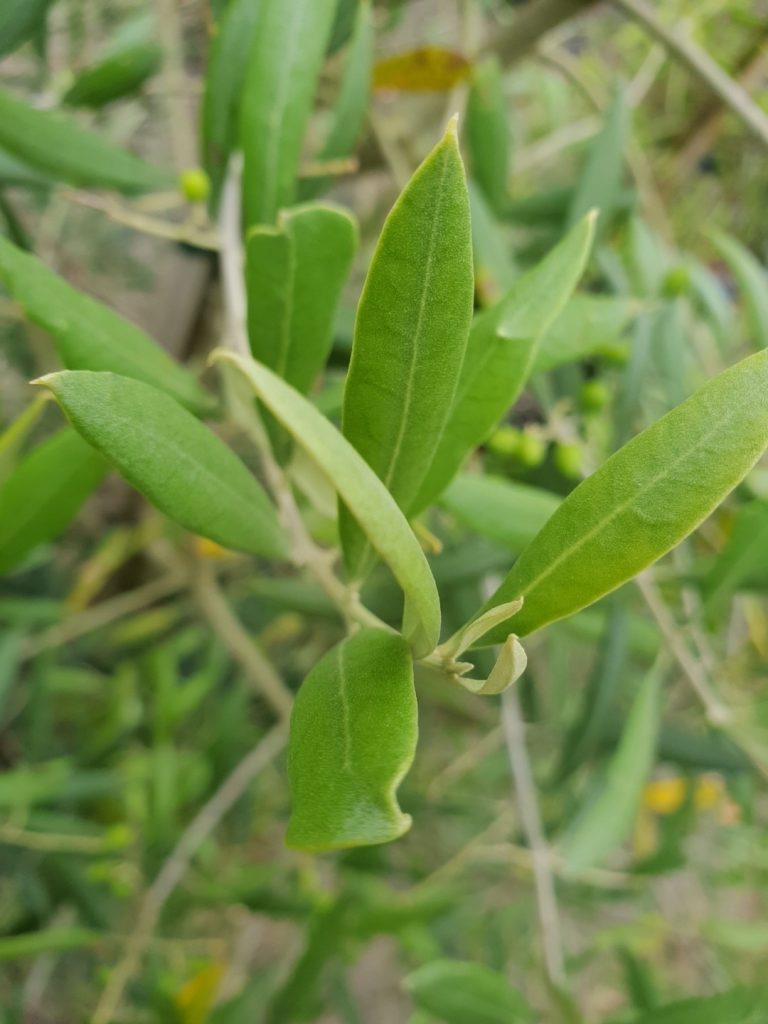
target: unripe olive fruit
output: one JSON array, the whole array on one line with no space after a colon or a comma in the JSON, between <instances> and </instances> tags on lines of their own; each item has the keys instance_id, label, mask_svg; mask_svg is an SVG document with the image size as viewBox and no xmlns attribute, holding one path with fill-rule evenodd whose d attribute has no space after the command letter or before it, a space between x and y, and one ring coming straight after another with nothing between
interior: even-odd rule
<instances>
[{"instance_id":1,"label":"unripe olive fruit","mask_svg":"<svg viewBox=\"0 0 768 1024\"><path fill-rule=\"evenodd\" d=\"M605 382L597 378L593 378L584 382L580 390L579 397L579 402L582 409L587 412L597 412L603 409L608 403L610 399L610 392Z\"/></svg>"},{"instance_id":2,"label":"unripe olive fruit","mask_svg":"<svg viewBox=\"0 0 768 1024\"><path fill-rule=\"evenodd\" d=\"M691 284L690 272L686 266L679 265L670 269L664 277L662 285L662 292L667 297L673 298L684 294L689 291Z\"/></svg>"},{"instance_id":3,"label":"unripe olive fruit","mask_svg":"<svg viewBox=\"0 0 768 1024\"><path fill-rule=\"evenodd\" d=\"M583 463L582 448L577 442L559 442L554 446L553 460L556 467L563 476L569 479L574 479L581 475Z\"/></svg>"},{"instance_id":4,"label":"unripe olive fruit","mask_svg":"<svg viewBox=\"0 0 768 1024\"><path fill-rule=\"evenodd\" d=\"M487 448L494 454L501 457L516 457L519 453L520 445L522 438L521 432L514 427L505 425L497 429L487 441Z\"/></svg>"},{"instance_id":5,"label":"unripe olive fruit","mask_svg":"<svg viewBox=\"0 0 768 1024\"><path fill-rule=\"evenodd\" d=\"M532 433L524 432L520 436L517 458L522 465L531 468L539 466L544 460L546 456L547 446L546 442L540 437Z\"/></svg>"},{"instance_id":6,"label":"unripe olive fruit","mask_svg":"<svg viewBox=\"0 0 768 1024\"><path fill-rule=\"evenodd\" d=\"M207 174L201 168L191 168L182 172L179 179L181 190L185 198L191 203L201 203L206 202L210 194L210 181Z\"/></svg>"},{"instance_id":7,"label":"unripe olive fruit","mask_svg":"<svg viewBox=\"0 0 768 1024\"><path fill-rule=\"evenodd\" d=\"M626 343L616 342L603 345L596 353L601 360L612 365L621 366L625 365L629 358L629 347Z\"/></svg>"}]
</instances>

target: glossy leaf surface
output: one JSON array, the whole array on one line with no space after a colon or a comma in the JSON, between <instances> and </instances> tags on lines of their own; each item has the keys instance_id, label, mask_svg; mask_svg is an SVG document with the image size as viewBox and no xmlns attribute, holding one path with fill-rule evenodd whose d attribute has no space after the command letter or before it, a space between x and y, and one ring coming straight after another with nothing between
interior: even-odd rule
<instances>
[{"instance_id":1,"label":"glossy leaf surface","mask_svg":"<svg viewBox=\"0 0 768 1024\"><path fill-rule=\"evenodd\" d=\"M306 127L312 108L317 80L331 32L336 5L335 0L261 0L262 9L249 59L242 97L240 139L244 155L243 195L246 226L273 224L279 209L289 206L295 201L300 158Z\"/></svg>"},{"instance_id":2,"label":"glossy leaf surface","mask_svg":"<svg viewBox=\"0 0 768 1024\"><path fill-rule=\"evenodd\" d=\"M373 258L359 304L351 362L344 395L343 433L383 482L403 510L410 511L448 417L461 370L472 315L473 283L468 195L455 129L454 124L413 176L387 218ZM353 576L364 572L367 552L359 532L342 509L341 532L346 561Z\"/></svg>"},{"instance_id":3,"label":"glossy leaf surface","mask_svg":"<svg viewBox=\"0 0 768 1024\"><path fill-rule=\"evenodd\" d=\"M590 250L595 219L589 214L535 267L516 282L502 302L481 314L473 325L450 417L432 458L430 469L413 504L414 511L421 510L438 497L456 473L471 450L484 441L519 394L532 367L539 340L563 308L581 276Z\"/></svg>"},{"instance_id":4,"label":"glossy leaf surface","mask_svg":"<svg viewBox=\"0 0 768 1024\"><path fill-rule=\"evenodd\" d=\"M52 539L64 530L74 518L85 500L95 489L106 474L108 467L104 459L72 429L66 428L43 442L21 459L0 488L0 572L4 572L21 562L36 546Z\"/></svg>"},{"instance_id":5,"label":"glossy leaf surface","mask_svg":"<svg viewBox=\"0 0 768 1024\"><path fill-rule=\"evenodd\" d=\"M313 669L302 684L293 707L287 765L293 805L286 841L290 847L318 851L384 843L397 838L410 828L411 818L400 811L395 790L413 762L419 725L410 649L401 636L381 630L364 629L336 645Z\"/></svg>"},{"instance_id":6,"label":"glossy leaf surface","mask_svg":"<svg viewBox=\"0 0 768 1024\"><path fill-rule=\"evenodd\" d=\"M52 334L59 357L66 368L76 370L108 370L146 382L167 391L185 406L198 411L210 409L212 402L189 373L170 358L165 351L139 328L110 309L71 286L32 255L26 254L0 236L0 279L31 321Z\"/></svg>"},{"instance_id":7,"label":"glossy leaf surface","mask_svg":"<svg viewBox=\"0 0 768 1024\"><path fill-rule=\"evenodd\" d=\"M526 604L514 621L514 632L522 636L584 607L613 590L671 549L701 523L749 471L768 445L768 351L763 351L727 369L613 455L598 471L573 490L517 562L486 607L523 596ZM484 642L498 642L506 636L505 626L489 633Z\"/></svg>"},{"instance_id":8,"label":"glossy leaf surface","mask_svg":"<svg viewBox=\"0 0 768 1024\"><path fill-rule=\"evenodd\" d=\"M79 186L112 189L129 194L170 188L173 183L172 175L148 163L97 134L83 127L75 120L55 112L34 109L4 89L0 89L0 145L20 159L60 181Z\"/></svg>"},{"instance_id":9,"label":"glossy leaf surface","mask_svg":"<svg viewBox=\"0 0 768 1024\"><path fill-rule=\"evenodd\" d=\"M392 497L364 460L328 420L303 396L262 365L226 352L219 352L218 359L234 366L243 374L262 403L318 465L362 528L374 549L389 567L405 594L405 631L418 657L430 653L437 643L440 627L440 610L436 585L425 556L407 521Z\"/></svg>"},{"instance_id":10,"label":"glossy leaf surface","mask_svg":"<svg viewBox=\"0 0 768 1024\"><path fill-rule=\"evenodd\" d=\"M523 998L511 985L504 976L480 964L453 960L437 960L414 971L405 979L405 987L418 1007L446 1024L514 1024L533 1020L533 1014Z\"/></svg>"},{"instance_id":11,"label":"glossy leaf surface","mask_svg":"<svg viewBox=\"0 0 768 1024\"><path fill-rule=\"evenodd\" d=\"M272 504L248 469L222 441L167 394L141 382L114 374L64 371L41 378L40 383L49 388L76 429L117 468L120 474L160 510L190 531L216 541L224 546L254 554L280 556L287 550Z\"/></svg>"}]
</instances>

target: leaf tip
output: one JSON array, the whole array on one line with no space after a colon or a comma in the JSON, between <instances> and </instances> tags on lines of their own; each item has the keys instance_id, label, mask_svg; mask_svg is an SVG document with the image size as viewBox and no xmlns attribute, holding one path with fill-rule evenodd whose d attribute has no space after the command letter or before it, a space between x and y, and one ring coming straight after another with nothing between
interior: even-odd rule
<instances>
[{"instance_id":1,"label":"leaf tip","mask_svg":"<svg viewBox=\"0 0 768 1024\"><path fill-rule=\"evenodd\" d=\"M458 135L459 113L455 112L450 118L447 124L445 132L445 139L458 145Z\"/></svg>"}]
</instances>

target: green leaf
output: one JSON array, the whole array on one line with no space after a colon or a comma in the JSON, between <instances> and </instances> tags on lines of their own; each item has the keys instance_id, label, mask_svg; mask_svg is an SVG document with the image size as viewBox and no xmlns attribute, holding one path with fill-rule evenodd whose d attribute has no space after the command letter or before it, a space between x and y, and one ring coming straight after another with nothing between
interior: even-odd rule
<instances>
[{"instance_id":1,"label":"green leaf","mask_svg":"<svg viewBox=\"0 0 768 1024\"><path fill-rule=\"evenodd\" d=\"M0 572L4 572L20 562L35 547L54 538L69 525L88 496L94 491L105 475L108 467L103 459L71 429L64 429L35 448L19 462L0 488Z\"/></svg>"},{"instance_id":2,"label":"green leaf","mask_svg":"<svg viewBox=\"0 0 768 1024\"><path fill-rule=\"evenodd\" d=\"M354 342L344 401L343 431L406 512L410 511L451 409L467 342L473 303L473 278L468 194L454 123L413 176L387 218L370 267L358 309ZM343 552L354 577L365 572L368 550L343 508L340 520Z\"/></svg>"},{"instance_id":3,"label":"green leaf","mask_svg":"<svg viewBox=\"0 0 768 1024\"><path fill-rule=\"evenodd\" d=\"M472 178L476 181L491 209L498 215L502 214L508 202L507 184L510 170L510 143L509 118L504 92L504 80L500 63L494 56L484 60L474 66L467 106L466 133Z\"/></svg>"},{"instance_id":4,"label":"green leaf","mask_svg":"<svg viewBox=\"0 0 768 1024\"><path fill-rule=\"evenodd\" d=\"M514 620L515 633L522 636L583 608L613 590L671 549L698 526L743 478L768 445L768 351L760 352L723 372L613 455L598 471L573 490L517 562L485 608L523 596L526 604ZM483 643L501 642L507 633L503 626L485 636Z\"/></svg>"},{"instance_id":5,"label":"green leaf","mask_svg":"<svg viewBox=\"0 0 768 1024\"><path fill-rule=\"evenodd\" d=\"M10 53L34 34L45 20L48 8L53 0L3 0L0 10L0 57Z\"/></svg>"},{"instance_id":6,"label":"green leaf","mask_svg":"<svg viewBox=\"0 0 768 1024\"><path fill-rule=\"evenodd\" d=\"M561 857L571 871L579 872L602 863L606 857L624 842L631 833L641 802L643 789L653 766L659 726L659 697L661 674L655 669L648 674L633 703L619 744L608 764L597 788L558 844Z\"/></svg>"},{"instance_id":7,"label":"green leaf","mask_svg":"<svg viewBox=\"0 0 768 1024\"><path fill-rule=\"evenodd\" d=\"M632 301L623 298L599 295L578 294L573 296L542 338L535 360L534 372L547 372L560 366L602 355L603 351L616 345L624 331L640 310Z\"/></svg>"},{"instance_id":8,"label":"green leaf","mask_svg":"<svg viewBox=\"0 0 768 1024\"><path fill-rule=\"evenodd\" d=\"M446 959L426 964L406 977L405 987L418 1008L424 1010L446 1024L514 1024L533 1020L533 1014L523 998L502 975L480 964Z\"/></svg>"},{"instance_id":9,"label":"green leaf","mask_svg":"<svg viewBox=\"0 0 768 1024\"><path fill-rule=\"evenodd\" d=\"M431 465L413 504L413 512L422 510L441 494L472 450L484 441L519 394L533 366L539 341L563 308L580 278L590 251L594 229L594 215L589 214L535 267L517 281L502 302L481 314L473 325L450 417L436 450L433 435Z\"/></svg>"},{"instance_id":10,"label":"green leaf","mask_svg":"<svg viewBox=\"0 0 768 1024\"><path fill-rule=\"evenodd\" d=\"M331 116L331 122L327 137L317 157L317 161L328 161L350 156L354 151L363 127L370 97L374 42L374 30L370 0L360 0L354 15L354 23L343 75ZM310 198L324 192L335 180L331 177L320 177L304 180L301 190L303 197Z\"/></svg>"},{"instance_id":11,"label":"green leaf","mask_svg":"<svg viewBox=\"0 0 768 1024\"><path fill-rule=\"evenodd\" d=\"M505 294L520 273L511 255L511 244L507 236L507 229L496 218L484 197L474 182L470 179L468 186L470 200L475 286L478 303L485 307L498 302Z\"/></svg>"},{"instance_id":12,"label":"green leaf","mask_svg":"<svg viewBox=\"0 0 768 1024\"><path fill-rule=\"evenodd\" d=\"M8 478L31 431L37 424L47 404L46 397L40 396L23 410L21 414L0 434L0 486Z\"/></svg>"},{"instance_id":13,"label":"green leaf","mask_svg":"<svg viewBox=\"0 0 768 1024\"><path fill-rule=\"evenodd\" d=\"M728 601L736 590L768 579L768 504L760 501L753 501L738 510L729 539L704 579L702 586L706 610L712 621L723 614Z\"/></svg>"},{"instance_id":14,"label":"green leaf","mask_svg":"<svg viewBox=\"0 0 768 1024\"><path fill-rule=\"evenodd\" d=\"M98 109L112 102L137 92L145 82L157 73L163 62L163 49L158 43L142 42L126 48L107 57L102 61L85 69L78 76L62 98L62 102L69 105Z\"/></svg>"},{"instance_id":15,"label":"green leaf","mask_svg":"<svg viewBox=\"0 0 768 1024\"><path fill-rule=\"evenodd\" d=\"M103 942L104 936L94 931L80 927L68 927L52 928L0 938L0 961L6 962L29 957L37 957L44 954L55 953L91 948Z\"/></svg>"},{"instance_id":16,"label":"green leaf","mask_svg":"<svg viewBox=\"0 0 768 1024\"><path fill-rule=\"evenodd\" d=\"M329 421L305 398L264 366L228 352L220 351L215 355L219 361L235 366L246 379L262 403L316 463L354 516L380 557L389 567L405 594L405 631L419 657L430 653L438 642L440 627L440 608L436 585L425 556L407 521L392 497L364 460Z\"/></svg>"},{"instance_id":17,"label":"green leaf","mask_svg":"<svg viewBox=\"0 0 768 1024\"><path fill-rule=\"evenodd\" d=\"M212 402L190 374L172 360L162 348L137 327L110 309L75 289L33 256L26 254L0 236L0 279L30 319L52 335L59 357L66 368L76 370L108 370L146 382L167 391L183 404L194 411L210 410Z\"/></svg>"},{"instance_id":18,"label":"green leaf","mask_svg":"<svg viewBox=\"0 0 768 1024\"><path fill-rule=\"evenodd\" d=\"M357 246L357 229L353 217L341 208L318 204L307 204L279 213L277 227L255 227L248 235L247 254L248 329L253 356L303 393L307 392L324 366L332 343L335 312Z\"/></svg>"},{"instance_id":19,"label":"green leaf","mask_svg":"<svg viewBox=\"0 0 768 1024\"><path fill-rule=\"evenodd\" d=\"M39 383L50 389L72 423L85 439L108 458L123 476L154 505L185 528L228 547L258 555L283 556L287 549L273 506L249 470L221 440L168 395L144 383L110 373L64 371L41 378Z\"/></svg>"},{"instance_id":20,"label":"green leaf","mask_svg":"<svg viewBox=\"0 0 768 1024\"><path fill-rule=\"evenodd\" d=\"M748 324L756 346L762 348L768 347L768 273L766 269L748 249L734 237L711 228L708 233L718 252L731 269L741 292L746 308Z\"/></svg>"},{"instance_id":21,"label":"green leaf","mask_svg":"<svg viewBox=\"0 0 768 1024\"><path fill-rule=\"evenodd\" d=\"M768 1010L768 989L737 987L726 992L711 996L691 999L656 1007L649 1013L633 1019L629 1024L764 1024Z\"/></svg>"},{"instance_id":22,"label":"green leaf","mask_svg":"<svg viewBox=\"0 0 768 1024\"><path fill-rule=\"evenodd\" d=\"M31 189L46 189L52 187L53 181L32 167L3 150L0 150L0 184Z\"/></svg>"},{"instance_id":23,"label":"green leaf","mask_svg":"<svg viewBox=\"0 0 768 1024\"><path fill-rule=\"evenodd\" d=\"M16 157L56 179L77 186L112 189L129 194L173 187L173 177L167 172L151 165L99 135L81 127L77 121L52 111L38 110L19 100L6 90L0 87L0 145Z\"/></svg>"},{"instance_id":24,"label":"green leaf","mask_svg":"<svg viewBox=\"0 0 768 1024\"><path fill-rule=\"evenodd\" d=\"M231 0L226 9L210 46L203 94L201 127L203 162L212 184L214 202L220 191L229 156L237 138L241 94L262 6L261 0Z\"/></svg>"},{"instance_id":25,"label":"green leaf","mask_svg":"<svg viewBox=\"0 0 768 1024\"><path fill-rule=\"evenodd\" d=\"M571 227L590 210L596 208L600 210L600 229L602 230L621 203L624 156L624 150L629 137L630 113L623 90L618 90L605 112L603 127L590 144L587 158L578 181L568 211L566 224Z\"/></svg>"},{"instance_id":26,"label":"green leaf","mask_svg":"<svg viewBox=\"0 0 768 1024\"><path fill-rule=\"evenodd\" d=\"M243 195L246 226L274 223L278 210L294 203L297 191L296 183L306 127L312 109L317 79L322 65L334 18L336 0L261 0L262 8L249 61L241 103L240 139L244 155Z\"/></svg>"},{"instance_id":27,"label":"green leaf","mask_svg":"<svg viewBox=\"0 0 768 1024\"><path fill-rule=\"evenodd\" d=\"M343 641L325 655L305 679L296 698L291 716L288 769L293 808L286 838L287 846L316 852L393 841L409 829L412 819L397 806L396 789L413 761L417 738L417 707L409 648L401 636L381 630L364 629Z\"/></svg>"},{"instance_id":28,"label":"green leaf","mask_svg":"<svg viewBox=\"0 0 768 1024\"><path fill-rule=\"evenodd\" d=\"M463 525L475 533L495 541L516 554L526 547L560 505L560 497L548 491L491 475L460 473L440 498L440 505Z\"/></svg>"}]
</instances>

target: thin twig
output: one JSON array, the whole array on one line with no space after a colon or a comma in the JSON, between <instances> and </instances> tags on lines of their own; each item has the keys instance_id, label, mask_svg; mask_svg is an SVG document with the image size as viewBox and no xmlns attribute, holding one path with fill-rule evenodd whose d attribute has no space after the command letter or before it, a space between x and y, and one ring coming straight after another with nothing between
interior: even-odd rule
<instances>
[{"instance_id":1,"label":"thin twig","mask_svg":"<svg viewBox=\"0 0 768 1024\"><path fill-rule=\"evenodd\" d=\"M723 104L730 108L764 145L768 147L768 116L751 98L748 94L709 54L690 37L666 26L658 17L654 9L644 0L613 0L614 4L641 25L676 58L682 63L722 100Z\"/></svg>"},{"instance_id":2,"label":"thin twig","mask_svg":"<svg viewBox=\"0 0 768 1024\"><path fill-rule=\"evenodd\" d=\"M242 760L201 809L185 830L142 900L134 928L125 944L121 958L112 972L91 1019L91 1024L112 1024L121 1007L125 987L138 969L166 903L185 875L198 849L245 792L252 781L282 750L286 741L286 728L282 724L274 727L248 755Z\"/></svg>"},{"instance_id":3,"label":"thin twig","mask_svg":"<svg viewBox=\"0 0 768 1024\"><path fill-rule=\"evenodd\" d=\"M521 824L530 852L545 965L550 980L559 986L564 984L566 975L559 914L552 863L552 854L543 830L534 780L525 742L525 729L516 688L512 686L502 696L502 720Z\"/></svg>"}]
</instances>

